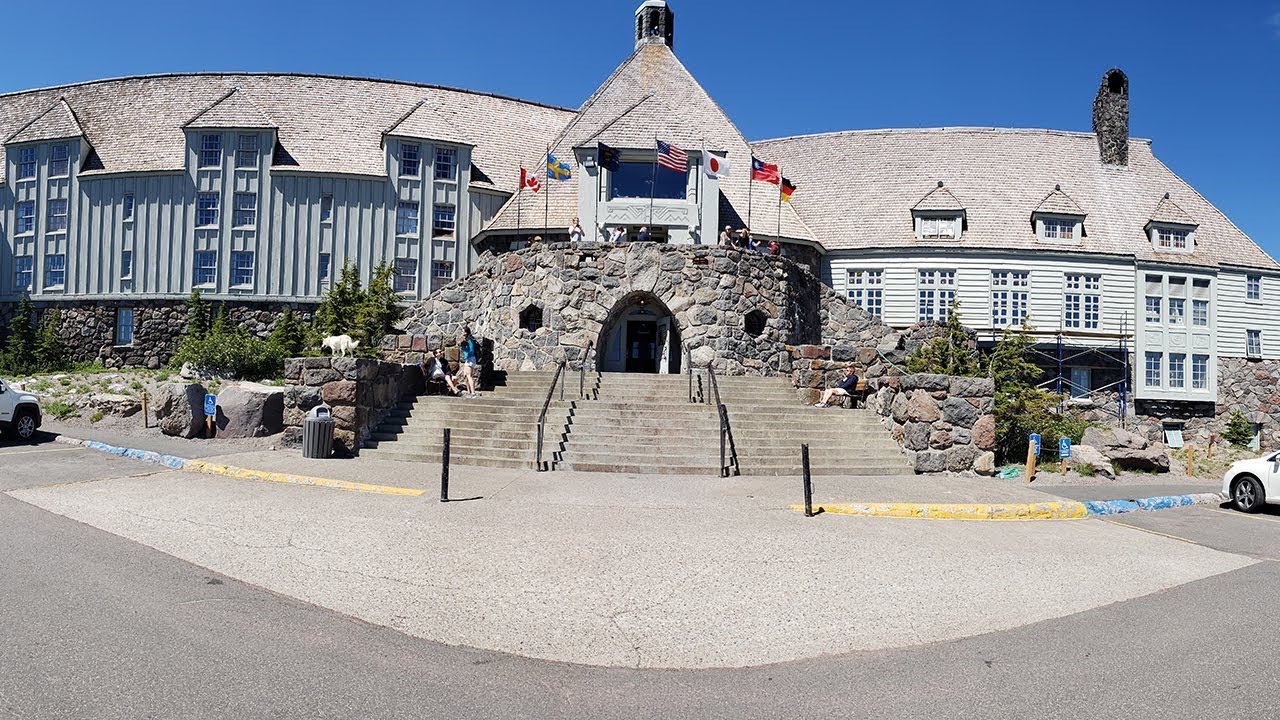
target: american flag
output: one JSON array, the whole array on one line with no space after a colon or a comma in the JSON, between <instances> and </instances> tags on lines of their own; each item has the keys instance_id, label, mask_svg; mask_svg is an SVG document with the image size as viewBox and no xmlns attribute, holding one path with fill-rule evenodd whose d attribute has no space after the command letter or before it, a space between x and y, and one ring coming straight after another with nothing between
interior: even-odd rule
<instances>
[{"instance_id":1,"label":"american flag","mask_svg":"<svg viewBox=\"0 0 1280 720\"><path fill-rule=\"evenodd\" d=\"M657 163L663 167L679 172L687 172L688 166L688 155L686 151L674 145L658 140L657 141Z\"/></svg>"}]
</instances>

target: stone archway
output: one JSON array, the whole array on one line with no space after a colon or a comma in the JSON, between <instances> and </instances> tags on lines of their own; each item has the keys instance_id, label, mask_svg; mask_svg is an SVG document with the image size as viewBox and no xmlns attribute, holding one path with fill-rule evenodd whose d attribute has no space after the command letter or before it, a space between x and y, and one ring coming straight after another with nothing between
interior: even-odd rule
<instances>
[{"instance_id":1,"label":"stone archway","mask_svg":"<svg viewBox=\"0 0 1280 720\"><path fill-rule=\"evenodd\" d=\"M639 291L626 294L616 302L603 323L597 341L596 367L601 372L680 373L683 361L681 337L679 324L671 310L654 293Z\"/></svg>"}]
</instances>

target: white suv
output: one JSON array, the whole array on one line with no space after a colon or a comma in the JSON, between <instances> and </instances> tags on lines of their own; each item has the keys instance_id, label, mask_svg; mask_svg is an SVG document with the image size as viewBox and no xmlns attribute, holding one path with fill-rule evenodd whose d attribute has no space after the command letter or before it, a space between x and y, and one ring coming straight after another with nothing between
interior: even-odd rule
<instances>
[{"instance_id":1,"label":"white suv","mask_svg":"<svg viewBox=\"0 0 1280 720\"><path fill-rule=\"evenodd\" d=\"M1258 512L1265 503L1280 503L1280 452L1274 452L1260 458L1239 461L1231 465L1223 476L1223 493L1227 495L1236 509L1249 513Z\"/></svg>"},{"instance_id":2,"label":"white suv","mask_svg":"<svg viewBox=\"0 0 1280 720\"><path fill-rule=\"evenodd\" d=\"M41 425L42 415L39 399L35 394L18 390L0 378L0 433L11 433L21 440L30 440Z\"/></svg>"}]
</instances>

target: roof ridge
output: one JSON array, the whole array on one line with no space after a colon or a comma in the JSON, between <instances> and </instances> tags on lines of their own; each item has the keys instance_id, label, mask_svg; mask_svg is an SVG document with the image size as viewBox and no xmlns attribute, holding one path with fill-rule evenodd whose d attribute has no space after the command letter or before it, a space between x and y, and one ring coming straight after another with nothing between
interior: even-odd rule
<instances>
[{"instance_id":1,"label":"roof ridge","mask_svg":"<svg viewBox=\"0 0 1280 720\"><path fill-rule=\"evenodd\" d=\"M793 135L749 141L750 145L774 143L787 141L856 135L887 135L937 132L954 133L980 133L1040 134L1087 138L1096 138L1096 133L1087 131L1079 131L1048 128L1030 128L983 126L937 126L931 127L881 128L852 129ZM1146 138L1129 137L1130 142L1145 143L1149 145L1152 141Z\"/></svg>"},{"instance_id":2,"label":"roof ridge","mask_svg":"<svg viewBox=\"0 0 1280 720\"><path fill-rule=\"evenodd\" d=\"M26 123L17 130L4 139L3 144L8 144L38 122L43 119L50 113L60 106L65 107L81 137L87 137L83 126L80 122L78 117L64 96L59 96L59 98L51 104L44 110L34 116Z\"/></svg>"}]
</instances>

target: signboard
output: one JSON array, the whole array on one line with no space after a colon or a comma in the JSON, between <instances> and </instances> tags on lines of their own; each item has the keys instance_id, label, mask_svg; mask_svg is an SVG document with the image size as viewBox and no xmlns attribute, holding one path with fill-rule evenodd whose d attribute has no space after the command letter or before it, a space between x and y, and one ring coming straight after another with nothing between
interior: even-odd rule
<instances>
[{"instance_id":1,"label":"signboard","mask_svg":"<svg viewBox=\"0 0 1280 720\"><path fill-rule=\"evenodd\" d=\"M216 416L217 396L213 394L206 394L204 406L204 414L211 417Z\"/></svg>"},{"instance_id":2,"label":"signboard","mask_svg":"<svg viewBox=\"0 0 1280 720\"><path fill-rule=\"evenodd\" d=\"M1038 457L1041 453L1041 437L1039 433L1034 433L1030 435L1030 441L1034 447L1034 455Z\"/></svg>"},{"instance_id":3,"label":"signboard","mask_svg":"<svg viewBox=\"0 0 1280 720\"><path fill-rule=\"evenodd\" d=\"M1058 452L1060 459L1065 460L1071 457L1071 442L1070 438L1064 438L1060 438Z\"/></svg>"}]
</instances>

